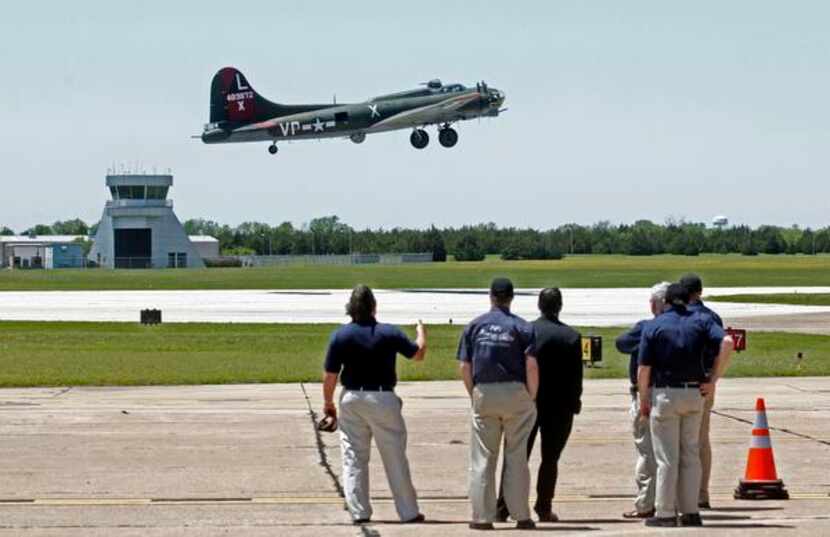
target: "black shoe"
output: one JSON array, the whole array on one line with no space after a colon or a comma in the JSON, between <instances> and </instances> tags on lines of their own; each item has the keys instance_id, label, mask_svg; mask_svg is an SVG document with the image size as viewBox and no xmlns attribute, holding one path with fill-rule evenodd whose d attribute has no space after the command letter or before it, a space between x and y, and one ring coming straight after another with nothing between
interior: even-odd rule
<instances>
[{"instance_id":1,"label":"black shoe","mask_svg":"<svg viewBox=\"0 0 830 537\"><path fill-rule=\"evenodd\" d=\"M503 509L499 509L497 512L496 517L496 521L499 522L505 522L508 520L509 516L509 511L505 508Z\"/></svg>"},{"instance_id":2,"label":"black shoe","mask_svg":"<svg viewBox=\"0 0 830 537\"><path fill-rule=\"evenodd\" d=\"M696 513L692 514L685 514L680 517L680 526L690 526L694 527L703 526L703 523L700 514Z\"/></svg>"},{"instance_id":3,"label":"black shoe","mask_svg":"<svg viewBox=\"0 0 830 537\"><path fill-rule=\"evenodd\" d=\"M410 524L423 523L426 519L425 520L425 515L421 513L418 513L414 518L404 521L401 522L404 524Z\"/></svg>"},{"instance_id":4,"label":"black shoe","mask_svg":"<svg viewBox=\"0 0 830 537\"><path fill-rule=\"evenodd\" d=\"M531 530L536 528L535 522L531 519L524 520L518 521L516 525L516 529L521 530Z\"/></svg>"},{"instance_id":5,"label":"black shoe","mask_svg":"<svg viewBox=\"0 0 830 537\"><path fill-rule=\"evenodd\" d=\"M494 530L493 524L488 522L483 523L479 522L470 522L469 525L469 529L476 530Z\"/></svg>"},{"instance_id":6,"label":"black shoe","mask_svg":"<svg viewBox=\"0 0 830 537\"><path fill-rule=\"evenodd\" d=\"M711 505L709 501L701 501L698 503L698 507L701 509L705 509L709 510L712 509Z\"/></svg>"},{"instance_id":7,"label":"black shoe","mask_svg":"<svg viewBox=\"0 0 830 537\"><path fill-rule=\"evenodd\" d=\"M556 514L551 511L545 512L540 512L536 511L537 515L540 522L551 523L559 522L559 518Z\"/></svg>"},{"instance_id":8,"label":"black shoe","mask_svg":"<svg viewBox=\"0 0 830 537\"><path fill-rule=\"evenodd\" d=\"M370 522L370 518L362 518L358 519L354 519L353 522L354 525L360 525L365 524Z\"/></svg>"},{"instance_id":9,"label":"black shoe","mask_svg":"<svg viewBox=\"0 0 830 537\"><path fill-rule=\"evenodd\" d=\"M676 517L652 517L645 520L645 526L654 527L676 527L678 526Z\"/></svg>"}]
</instances>

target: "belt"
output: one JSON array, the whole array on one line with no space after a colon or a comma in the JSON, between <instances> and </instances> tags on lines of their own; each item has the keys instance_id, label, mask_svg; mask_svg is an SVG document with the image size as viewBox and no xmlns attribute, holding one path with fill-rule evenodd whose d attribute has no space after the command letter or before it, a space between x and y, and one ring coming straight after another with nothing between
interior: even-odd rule
<instances>
[{"instance_id":1,"label":"belt","mask_svg":"<svg viewBox=\"0 0 830 537\"><path fill-rule=\"evenodd\" d=\"M677 388L684 389L699 388L701 385L701 383L696 381L694 382L688 382L666 383L661 383L655 384L655 388Z\"/></svg>"},{"instance_id":2,"label":"belt","mask_svg":"<svg viewBox=\"0 0 830 537\"><path fill-rule=\"evenodd\" d=\"M381 392L390 392L394 391L394 386L386 385L363 385L359 386L345 386L345 389L353 391L358 391Z\"/></svg>"}]
</instances>

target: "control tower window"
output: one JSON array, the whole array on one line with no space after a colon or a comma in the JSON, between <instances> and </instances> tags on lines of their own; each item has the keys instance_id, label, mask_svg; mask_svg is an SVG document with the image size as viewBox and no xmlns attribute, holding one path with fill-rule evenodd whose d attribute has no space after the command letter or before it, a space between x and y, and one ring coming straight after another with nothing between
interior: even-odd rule
<instances>
[{"instance_id":1,"label":"control tower window","mask_svg":"<svg viewBox=\"0 0 830 537\"><path fill-rule=\"evenodd\" d=\"M121 199L133 199L131 200L145 199L145 188L142 184L142 186L118 186L118 198Z\"/></svg>"},{"instance_id":2,"label":"control tower window","mask_svg":"<svg viewBox=\"0 0 830 537\"><path fill-rule=\"evenodd\" d=\"M168 187L160 186L147 186L147 200L163 200L167 198Z\"/></svg>"},{"instance_id":3,"label":"control tower window","mask_svg":"<svg viewBox=\"0 0 830 537\"><path fill-rule=\"evenodd\" d=\"M114 186L110 186L110 190L112 198L113 200L118 199L118 197L117 188Z\"/></svg>"}]
</instances>

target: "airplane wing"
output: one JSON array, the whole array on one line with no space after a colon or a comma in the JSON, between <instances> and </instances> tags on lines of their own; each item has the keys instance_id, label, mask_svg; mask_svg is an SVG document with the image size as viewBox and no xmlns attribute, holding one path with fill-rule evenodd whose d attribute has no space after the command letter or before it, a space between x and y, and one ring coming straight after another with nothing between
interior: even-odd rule
<instances>
[{"instance_id":1,"label":"airplane wing","mask_svg":"<svg viewBox=\"0 0 830 537\"><path fill-rule=\"evenodd\" d=\"M391 116L376 123L365 131L369 132L409 127L414 125L434 123L442 120L444 113L454 111L479 98L479 93L469 93L449 98L438 103L408 110Z\"/></svg>"}]
</instances>

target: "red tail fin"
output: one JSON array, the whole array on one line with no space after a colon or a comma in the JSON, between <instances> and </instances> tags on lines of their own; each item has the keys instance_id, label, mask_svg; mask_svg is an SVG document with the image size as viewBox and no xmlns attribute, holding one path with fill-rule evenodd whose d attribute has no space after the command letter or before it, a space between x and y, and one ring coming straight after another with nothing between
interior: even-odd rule
<instances>
[{"instance_id":1,"label":"red tail fin","mask_svg":"<svg viewBox=\"0 0 830 537\"><path fill-rule=\"evenodd\" d=\"M233 67L227 67L218 71L214 77L211 85L210 122L215 123L222 121L243 122L255 121L256 117L258 96L242 73Z\"/></svg>"}]
</instances>

